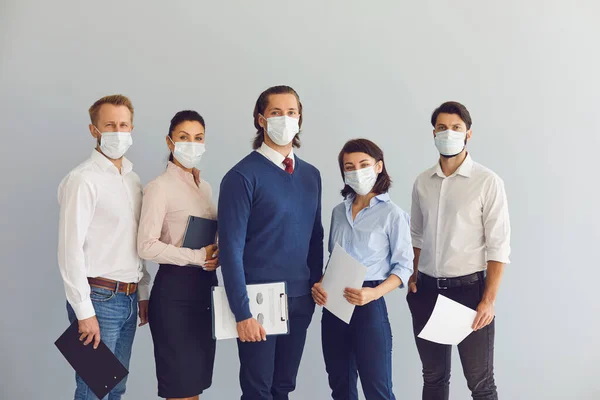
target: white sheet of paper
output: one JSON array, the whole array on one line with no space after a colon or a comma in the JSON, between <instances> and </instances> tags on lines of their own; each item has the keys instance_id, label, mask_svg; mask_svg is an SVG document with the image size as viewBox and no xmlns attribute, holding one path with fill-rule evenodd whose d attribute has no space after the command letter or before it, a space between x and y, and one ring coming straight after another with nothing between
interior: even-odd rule
<instances>
[{"instance_id":1,"label":"white sheet of paper","mask_svg":"<svg viewBox=\"0 0 600 400\"><path fill-rule=\"evenodd\" d=\"M284 282L279 282L275 283L247 285L248 296L250 301L250 309L252 314L264 327L268 335L286 334L289 332L286 288ZM213 332L216 340L229 339L237 338L238 336L235 318L229 306L224 286L218 286L213 288Z\"/></svg>"},{"instance_id":2,"label":"white sheet of paper","mask_svg":"<svg viewBox=\"0 0 600 400\"><path fill-rule=\"evenodd\" d=\"M325 308L349 325L355 307L343 297L345 288L362 288L368 269L346 253L340 245L336 243L333 250L324 276L322 282L322 287L327 293L327 301Z\"/></svg>"},{"instance_id":3,"label":"white sheet of paper","mask_svg":"<svg viewBox=\"0 0 600 400\"><path fill-rule=\"evenodd\" d=\"M472 331L472 325L475 319L477 312L461 304L442 295L438 295L434 309L427 323L417 337L440 344L457 345L469 335Z\"/></svg>"}]
</instances>

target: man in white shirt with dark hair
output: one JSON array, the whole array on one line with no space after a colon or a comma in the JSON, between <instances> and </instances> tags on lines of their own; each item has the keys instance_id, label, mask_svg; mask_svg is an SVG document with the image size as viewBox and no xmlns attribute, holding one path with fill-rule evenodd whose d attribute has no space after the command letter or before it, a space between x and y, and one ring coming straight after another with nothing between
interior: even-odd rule
<instances>
[{"instance_id":1,"label":"man in white shirt with dark hair","mask_svg":"<svg viewBox=\"0 0 600 400\"><path fill-rule=\"evenodd\" d=\"M417 337L432 313L438 294L443 295L477 311L472 333L457 346L467 383L474 399L493 400L498 398L493 372L494 337L495 331L494 306L505 264L509 263L510 247L510 224L504 183L495 173L473 161L465 148L472 135L470 114L464 105L456 102L446 102L434 111L431 119L435 144L440 154L439 162L416 178L412 194L411 228L414 251L414 273L409 282L408 304L412 314L415 339L423 367L423 400L448 400L452 346L434 343Z\"/></svg>"},{"instance_id":2,"label":"man in white shirt with dark hair","mask_svg":"<svg viewBox=\"0 0 600 400\"><path fill-rule=\"evenodd\" d=\"M82 342L97 347L101 339L127 369L128 368L137 322L139 300L140 326L147 323L147 316L150 278L137 252L137 233L142 201L142 186L138 175L132 171L132 164L123 156L132 143L131 132L133 128L133 107L127 96L113 95L97 100L89 110L91 122L88 129L97 142L91 157L75 168L63 179L58 190L58 198L60 206L58 259L67 299L67 308L69 319L72 323L77 319ZM82 379L76 375L75 400L97 399ZM108 395L108 400L119 400L125 391L126 377Z\"/></svg>"}]
</instances>

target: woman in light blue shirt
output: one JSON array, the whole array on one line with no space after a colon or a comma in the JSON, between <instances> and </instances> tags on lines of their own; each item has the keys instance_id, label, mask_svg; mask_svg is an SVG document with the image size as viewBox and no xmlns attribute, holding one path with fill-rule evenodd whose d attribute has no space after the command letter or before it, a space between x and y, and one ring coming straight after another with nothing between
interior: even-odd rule
<instances>
[{"instance_id":1,"label":"woman in light blue shirt","mask_svg":"<svg viewBox=\"0 0 600 400\"><path fill-rule=\"evenodd\" d=\"M356 306L349 325L324 309L322 319L322 342L324 358L333 399L358 399L357 379L359 375L366 400L395 400L392 388L392 335L383 295L398 287L405 287L413 271L413 255L408 214L391 201L388 192L391 182L384 163L382 150L374 143L365 139L354 139L345 144L338 158L341 173L345 183L342 193L345 200L333 209L329 241L329 253L338 244L351 256L369 269L362 288L346 288L344 295L347 301ZM327 294L318 282L312 289L313 298L318 305L326 305Z\"/></svg>"}]
</instances>

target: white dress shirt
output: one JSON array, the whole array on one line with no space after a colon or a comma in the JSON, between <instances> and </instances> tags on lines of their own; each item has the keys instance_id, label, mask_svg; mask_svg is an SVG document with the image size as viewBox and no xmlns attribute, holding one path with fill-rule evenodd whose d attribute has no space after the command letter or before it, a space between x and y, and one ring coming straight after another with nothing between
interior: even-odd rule
<instances>
[{"instance_id":1,"label":"white dress shirt","mask_svg":"<svg viewBox=\"0 0 600 400\"><path fill-rule=\"evenodd\" d=\"M90 158L71 171L59 185L58 196L60 207L58 253L58 261L65 288L67 299L79 320L94 316L95 312L90 296L88 277L100 277L126 283L138 283L138 300L148 300L150 278L142 261L137 254L137 235L142 199L142 186L138 175L132 171L132 163L123 158L122 173L103 155L94 149Z\"/></svg>"},{"instance_id":2,"label":"white dress shirt","mask_svg":"<svg viewBox=\"0 0 600 400\"><path fill-rule=\"evenodd\" d=\"M510 223L506 196L503 181L496 174L472 160L471 156L467 155L466 159L453 175L446 177L439 164L421 174L417 179L413 187L411 217L411 230L413 247L421 249L418 270L427 275L438 278L462 276L487 269L487 261L509 263L510 247Z\"/></svg>"},{"instance_id":3,"label":"white dress shirt","mask_svg":"<svg viewBox=\"0 0 600 400\"><path fill-rule=\"evenodd\" d=\"M260 148L259 147L256 151L264 156L278 166L283 170L285 170L285 164L283 164L285 157L275 150L270 147L264 142L263 142ZM292 167L295 168L295 159L293 149L289 153L288 158L292 159Z\"/></svg>"}]
</instances>

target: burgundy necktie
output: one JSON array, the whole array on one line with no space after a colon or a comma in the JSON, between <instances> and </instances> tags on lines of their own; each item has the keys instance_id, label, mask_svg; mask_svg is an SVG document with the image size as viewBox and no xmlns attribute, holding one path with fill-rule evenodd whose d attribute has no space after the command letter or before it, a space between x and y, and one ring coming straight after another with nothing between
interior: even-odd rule
<instances>
[{"instance_id":1,"label":"burgundy necktie","mask_svg":"<svg viewBox=\"0 0 600 400\"><path fill-rule=\"evenodd\" d=\"M283 164L285 165L285 171L289 173L290 174L292 174L294 169L293 166L293 161L291 158L287 157L283 160Z\"/></svg>"}]
</instances>

